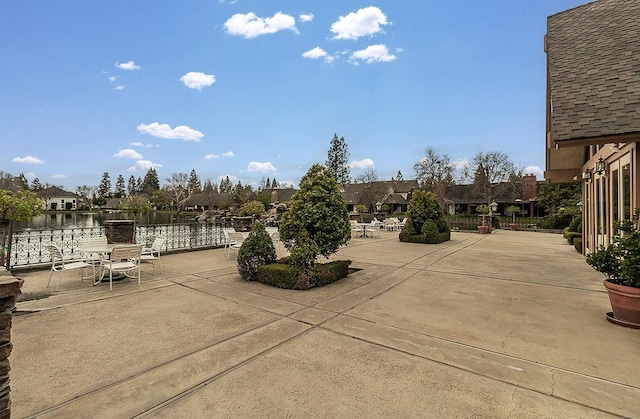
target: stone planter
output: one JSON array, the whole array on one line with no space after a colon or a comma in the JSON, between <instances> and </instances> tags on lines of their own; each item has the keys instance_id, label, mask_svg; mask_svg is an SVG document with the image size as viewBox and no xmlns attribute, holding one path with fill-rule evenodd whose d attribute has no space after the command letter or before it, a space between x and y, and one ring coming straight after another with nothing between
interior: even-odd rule
<instances>
[{"instance_id":1,"label":"stone planter","mask_svg":"<svg viewBox=\"0 0 640 419\"><path fill-rule=\"evenodd\" d=\"M512 231L516 231L517 229L518 224L516 223L509 223L510 230Z\"/></svg>"},{"instance_id":2,"label":"stone planter","mask_svg":"<svg viewBox=\"0 0 640 419\"><path fill-rule=\"evenodd\" d=\"M613 319L621 322L616 322L627 326L640 328L640 288L631 287L614 284L604 279L603 284L608 293L613 313Z\"/></svg>"}]
</instances>

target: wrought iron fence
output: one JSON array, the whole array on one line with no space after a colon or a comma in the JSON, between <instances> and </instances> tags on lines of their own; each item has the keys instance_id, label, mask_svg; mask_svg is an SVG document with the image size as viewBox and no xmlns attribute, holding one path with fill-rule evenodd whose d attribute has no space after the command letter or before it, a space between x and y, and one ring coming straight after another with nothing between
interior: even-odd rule
<instances>
[{"instance_id":1,"label":"wrought iron fence","mask_svg":"<svg viewBox=\"0 0 640 419\"><path fill-rule=\"evenodd\" d=\"M106 234L103 227L52 229L40 230L26 230L13 233L11 255L11 268L32 267L51 262L50 255L46 248L47 245L56 245L61 249L66 258L81 258L78 250L80 239L103 235ZM224 242L224 235L221 224L215 223L191 223L187 224L147 225L136 226L135 235L135 242L149 247L154 239L159 236L166 238L163 251L193 250L221 246Z\"/></svg>"}]
</instances>

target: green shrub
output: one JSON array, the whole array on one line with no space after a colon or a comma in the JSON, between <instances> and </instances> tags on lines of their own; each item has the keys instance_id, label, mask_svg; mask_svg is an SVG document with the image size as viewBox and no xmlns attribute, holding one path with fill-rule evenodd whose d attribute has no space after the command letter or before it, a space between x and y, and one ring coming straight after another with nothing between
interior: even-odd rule
<instances>
[{"instance_id":1,"label":"green shrub","mask_svg":"<svg viewBox=\"0 0 640 419\"><path fill-rule=\"evenodd\" d=\"M316 243L319 254L327 258L351 239L351 227L346 203L332 173L321 165L316 164L310 168L300 181L300 188L291 198L288 211L283 214L280 225L280 237L288 250L292 245L298 241L303 231Z\"/></svg>"},{"instance_id":2,"label":"green shrub","mask_svg":"<svg viewBox=\"0 0 640 419\"><path fill-rule=\"evenodd\" d=\"M538 225L539 228L546 229L563 229L567 227L571 224L572 218L571 214L559 213L554 213L544 218Z\"/></svg>"},{"instance_id":3,"label":"green shrub","mask_svg":"<svg viewBox=\"0 0 640 419\"><path fill-rule=\"evenodd\" d=\"M273 263L271 264L265 265L258 268L255 280L264 284L287 289L293 289L299 271L293 265L278 263Z\"/></svg>"},{"instance_id":4,"label":"green shrub","mask_svg":"<svg viewBox=\"0 0 640 419\"><path fill-rule=\"evenodd\" d=\"M582 233L576 232L570 232L570 231L565 233L565 236L569 244L573 245L574 243L575 238L580 238L582 237Z\"/></svg>"},{"instance_id":5,"label":"green shrub","mask_svg":"<svg viewBox=\"0 0 640 419\"><path fill-rule=\"evenodd\" d=\"M450 239L450 227L444 217L444 212L440 206L436 196L432 193L419 190L413 193L407 213L407 221L399 236L399 240L404 242L421 243L439 243Z\"/></svg>"},{"instance_id":6,"label":"green shrub","mask_svg":"<svg viewBox=\"0 0 640 419\"><path fill-rule=\"evenodd\" d=\"M571 222L568 227L568 231L573 232L582 232L582 216L578 214Z\"/></svg>"},{"instance_id":7,"label":"green shrub","mask_svg":"<svg viewBox=\"0 0 640 419\"><path fill-rule=\"evenodd\" d=\"M425 240L431 242L437 240L439 234L437 225L433 219L427 219L422 226L421 233Z\"/></svg>"},{"instance_id":8,"label":"green shrub","mask_svg":"<svg viewBox=\"0 0 640 419\"><path fill-rule=\"evenodd\" d=\"M312 284L309 276L294 266L289 264L280 262L286 262L289 258L283 258L272 264L262 266L257 270L256 281L269 285L281 288L302 290L317 286L323 286L334 282L348 276L349 268L351 261L345 260L334 261L317 265L317 274Z\"/></svg>"},{"instance_id":9,"label":"green shrub","mask_svg":"<svg viewBox=\"0 0 640 419\"><path fill-rule=\"evenodd\" d=\"M256 221L248 237L243 243L238 252L237 262L238 264L238 272L243 279L249 281L254 280L259 267L272 263L276 260L276 251L270 236L261 222Z\"/></svg>"},{"instance_id":10,"label":"green shrub","mask_svg":"<svg viewBox=\"0 0 640 419\"><path fill-rule=\"evenodd\" d=\"M265 212L265 207L264 203L258 200L255 200L242 204L241 208L238 214L240 216L257 216Z\"/></svg>"},{"instance_id":11,"label":"green shrub","mask_svg":"<svg viewBox=\"0 0 640 419\"><path fill-rule=\"evenodd\" d=\"M580 253L582 253L582 237L576 237L573 242L575 249Z\"/></svg>"}]
</instances>

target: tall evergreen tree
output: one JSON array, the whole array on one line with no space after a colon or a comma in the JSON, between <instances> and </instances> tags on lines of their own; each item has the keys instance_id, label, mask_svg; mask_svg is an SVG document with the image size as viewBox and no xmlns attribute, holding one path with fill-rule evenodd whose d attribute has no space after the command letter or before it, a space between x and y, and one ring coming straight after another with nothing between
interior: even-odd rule
<instances>
[{"instance_id":1,"label":"tall evergreen tree","mask_svg":"<svg viewBox=\"0 0 640 419\"><path fill-rule=\"evenodd\" d=\"M135 178L132 174L128 180L127 188L128 196L132 196L137 194L138 192L136 186L136 180Z\"/></svg>"},{"instance_id":2,"label":"tall evergreen tree","mask_svg":"<svg viewBox=\"0 0 640 419\"><path fill-rule=\"evenodd\" d=\"M230 180L228 175L224 178L226 179L222 179L220 185L219 189L220 193L229 194L231 194L233 190L233 185Z\"/></svg>"},{"instance_id":3,"label":"tall evergreen tree","mask_svg":"<svg viewBox=\"0 0 640 419\"><path fill-rule=\"evenodd\" d=\"M36 193L43 189L43 187L39 180L37 177L33 179L30 190Z\"/></svg>"},{"instance_id":4,"label":"tall evergreen tree","mask_svg":"<svg viewBox=\"0 0 640 419\"><path fill-rule=\"evenodd\" d=\"M119 174L116 181L115 191L114 196L117 198L122 198L126 196L125 182L124 177L120 174Z\"/></svg>"},{"instance_id":5,"label":"tall evergreen tree","mask_svg":"<svg viewBox=\"0 0 640 419\"><path fill-rule=\"evenodd\" d=\"M154 192L160 190L160 184L156 169L152 167L148 169L148 170L142 182L141 192L148 194L146 195L150 195Z\"/></svg>"},{"instance_id":6,"label":"tall evergreen tree","mask_svg":"<svg viewBox=\"0 0 640 419\"><path fill-rule=\"evenodd\" d=\"M108 172L104 172L100 183L98 189L97 195L101 198L110 198L112 194L111 187L111 182L110 177Z\"/></svg>"},{"instance_id":7,"label":"tall evergreen tree","mask_svg":"<svg viewBox=\"0 0 640 419\"><path fill-rule=\"evenodd\" d=\"M349 156L348 147L343 136L339 138L335 133L328 151L328 157L326 163L326 167L334 176L338 184L341 185L349 184L351 180L350 177Z\"/></svg>"},{"instance_id":8,"label":"tall evergreen tree","mask_svg":"<svg viewBox=\"0 0 640 419\"><path fill-rule=\"evenodd\" d=\"M196 173L195 169L192 169L188 180L187 187L188 190L190 195L202 192L202 188L200 180Z\"/></svg>"},{"instance_id":9,"label":"tall evergreen tree","mask_svg":"<svg viewBox=\"0 0 640 419\"><path fill-rule=\"evenodd\" d=\"M272 180L271 187L273 189L278 188L279 186L279 185L275 178Z\"/></svg>"}]
</instances>

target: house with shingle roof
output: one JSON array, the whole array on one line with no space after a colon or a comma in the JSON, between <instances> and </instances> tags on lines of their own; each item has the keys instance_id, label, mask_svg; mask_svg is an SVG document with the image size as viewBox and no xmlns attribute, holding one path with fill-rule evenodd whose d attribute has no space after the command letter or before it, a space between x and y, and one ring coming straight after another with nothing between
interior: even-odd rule
<instances>
[{"instance_id":1,"label":"house with shingle roof","mask_svg":"<svg viewBox=\"0 0 640 419\"><path fill-rule=\"evenodd\" d=\"M75 193L66 191L56 186L50 186L52 187L44 188L37 193L38 197L44 202L45 211L53 211L74 210L78 209L83 197Z\"/></svg>"},{"instance_id":2,"label":"house with shingle roof","mask_svg":"<svg viewBox=\"0 0 640 419\"><path fill-rule=\"evenodd\" d=\"M596 250L599 245L610 243L615 232L614 223L620 220L631 219L634 209L640 205L640 174L638 170L640 131L640 2L625 0L599 0L548 17L547 32L544 42L547 59L546 163L545 178L551 182L582 182L583 232L583 249L586 253Z\"/></svg>"}]
</instances>

